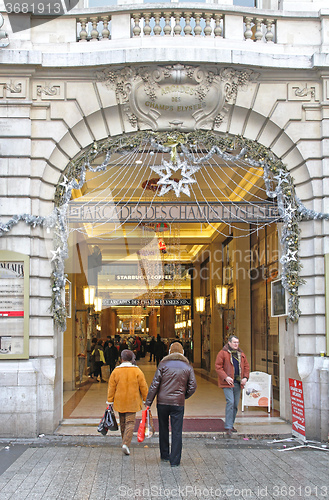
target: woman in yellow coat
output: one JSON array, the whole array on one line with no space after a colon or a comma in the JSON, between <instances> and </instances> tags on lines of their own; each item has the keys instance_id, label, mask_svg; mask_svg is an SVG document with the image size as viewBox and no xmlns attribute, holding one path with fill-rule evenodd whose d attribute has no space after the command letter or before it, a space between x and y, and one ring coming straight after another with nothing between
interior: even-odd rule
<instances>
[{"instance_id":1,"label":"woman in yellow coat","mask_svg":"<svg viewBox=\"0 0 329 500\"><path fill-rule=\"evenodd\" d=\"M148 393L148 388L144 374L135 364L135 354L131 351L126 349L121 352L122 363L113 370L110 377L108 385L107 404L113 404L113 408L119 413L120 426L122 439L122 449L124 454L129 455L130 453L129 447L132 439L134 430L136 413L141 409Z\"/></svg>"}]
</instances>

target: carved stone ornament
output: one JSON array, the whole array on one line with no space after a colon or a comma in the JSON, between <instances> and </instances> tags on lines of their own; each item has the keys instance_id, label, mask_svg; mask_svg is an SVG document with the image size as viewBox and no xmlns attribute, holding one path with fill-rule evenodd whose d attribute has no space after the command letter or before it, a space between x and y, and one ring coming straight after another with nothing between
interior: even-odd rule
<instances>
[{"instance_id":1,"label":"carved stone ornament","mask_svg":"<svg viewBox=\"0 0 329 500\"><path fill-rule=\"evenodd\" d=\"M46 82L35 81L33 84L33 99L36 100L48 101L51 100L65 100L65 90L64 83L56 81L57 82Z\"/></svg>"},{"instance_id":2,"label":"carved stone ornament","mask_svg":"<svg viewBox=\"0 0 329 500\"><path fill-rule=\"evenodd\" d=\"M178 129L184 131L202 129L211 129L218 126L225 120L228 109L224 104L233 104L240 89L244 90L249 83L257 78L259 75L249 70L240 71L230 68L220 68L214 65L192 66L178 64L163 66L144 66L136 69L128 67L117 70L104 69L96 74L97 79L115 92L117 103L122 106L124 117L134 128L150 128L154 130L165 130Z\"/></svg>"},{"instance_id":3,"label":"carved stone ornament","mask_svg":"<svg viewBox=\"0 0 329 500\"><path fill-rule=\"evenodd\" d=\"M0 98L4 98L8 99L13 98L17 99L20 98L25 98L26 96L26 81L24 80L20 81L12 80L4 81L3 83L0 79Z\"/></svg>"}]
</instances>

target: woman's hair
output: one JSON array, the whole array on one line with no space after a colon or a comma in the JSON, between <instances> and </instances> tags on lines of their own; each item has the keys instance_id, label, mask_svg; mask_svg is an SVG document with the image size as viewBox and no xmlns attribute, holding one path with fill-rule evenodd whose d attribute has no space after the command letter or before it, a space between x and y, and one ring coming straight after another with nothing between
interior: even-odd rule
<instances>
[{"instance_id":1,"label":"woman's hair","mask_svg":"<svg viewBox=\"0 0 329 500\"><path fill-rule=\"evenodd\" d=\"M135 355L131 350L125 349L121 352L121 357L122 361L127 361L132 363L133 365L135 362Z\"/></svg>"}]
</instances>

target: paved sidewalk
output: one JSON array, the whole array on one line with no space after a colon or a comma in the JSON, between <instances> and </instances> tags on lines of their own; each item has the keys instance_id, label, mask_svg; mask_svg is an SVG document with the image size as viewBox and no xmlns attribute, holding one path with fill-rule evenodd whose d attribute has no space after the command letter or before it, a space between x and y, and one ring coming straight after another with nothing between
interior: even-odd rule
<instances>
[{"instance_id":1,"label":"paved sidewalk","mask_svg":"<svg viewBox=\"0 0 329 500\"><path fill-rule=\"evenodd\" d=\"M22 440L0 439L0 499L38 500L69 499L79 500L166 499L208 500L213 499L276 499L309 498L316 499L329 497L329 456L328 447L324 445L322 449L306 448L283 451L290 443L271 443L267 440L241 438L229 439L214 436L210 438L184 437L181 467L171 468L169 463L160 461L157 436L140 444L133 440L130 457L122 454L120 438L110 434L105 436L45 436L38 439Z\"/></svg>"}]
</instances>

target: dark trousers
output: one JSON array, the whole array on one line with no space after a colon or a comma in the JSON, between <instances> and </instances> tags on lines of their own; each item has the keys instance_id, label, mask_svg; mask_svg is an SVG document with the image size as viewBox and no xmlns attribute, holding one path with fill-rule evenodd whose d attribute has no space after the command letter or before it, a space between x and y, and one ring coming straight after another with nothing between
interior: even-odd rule
<instances>
[{"instance_id":1,"label":"dark trousers","mask_svg":"<svg viewBox=\"0 0 329 500\"><path fill-rule=\"evenodd\" d=\"M159 428L159 437L160 453L161 459L169 460L171 465L178 465L180 464L182 448L182 435L184 411L184 406L166 405L157 404ZM172 436L171 437L171 452L169 452L169 416L170 418Z\"/></svg>"},{"instance_id":2,"label":"dark trousers","mask_svg":"<svg viewBox=\"0 0 329 500\"><path fill-rule=\"evenodd\" d=\"M101 361L95 361L95 367L94 372L96 379L99 375L101 377L99 378L103 378L101 376L101 368L103 364Z\"/></svg>"},{"instance_id":3,"label":"dark trousers","mask_svg":"<svg viewBox=\"0 0 329 500\"><path fill-rule=\"evenodd\" d=\"M162 359L162 356L156 355L155 354L155 360L157 365L157 367Z\"/></svg>"}]
</instances>

